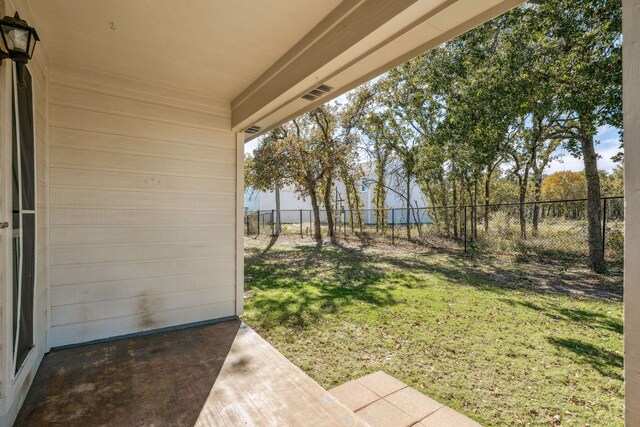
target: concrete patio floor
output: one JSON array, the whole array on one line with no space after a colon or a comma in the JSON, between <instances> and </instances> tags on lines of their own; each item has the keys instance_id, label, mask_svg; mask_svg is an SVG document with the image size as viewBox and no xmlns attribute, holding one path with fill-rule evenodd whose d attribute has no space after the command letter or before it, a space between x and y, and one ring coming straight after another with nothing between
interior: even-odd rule
<instances>
[{"instance_id":1,"label":"concrete patio floor","mask_svg":"<svg viewBox=\"0 0 640 427\"><path fill-rule=\"evenodd\" d=\"M432 399L382 371L379 371L338 386L330 391L335 397L372 427L482 427L478 423L448 407Z\"/></svg>"},{"instance_id":2,"label":"concrete patio floor","mask_svg":"<svg viewBox=\"0 0 640 427\"><path fill-rule=\"evenodd\" d=\"M162 332L53 351L45 356L16 422L15 426L94 426L98 425L121 426L330 426L363 426L367 425L318 384L288 360L250 328L236 319L220 323L167 332Z\"/></svg>"}]
</instances>

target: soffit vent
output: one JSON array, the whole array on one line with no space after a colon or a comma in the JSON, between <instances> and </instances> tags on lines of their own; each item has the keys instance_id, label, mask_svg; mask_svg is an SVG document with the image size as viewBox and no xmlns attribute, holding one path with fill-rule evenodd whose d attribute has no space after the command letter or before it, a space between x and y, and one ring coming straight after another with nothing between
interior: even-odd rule
<instances>
[{"instance_id":1,"label":"soffit vent","mask_svg":"<svg viewBox=\"0 0 640 427\"><path fill-rule=\"evenodd\" d=\"M244 132L250 134L254 134L258 132L261 128L261 127L254 125L252 125L244 130Z\"/></svg>"},{"instance_id":2,"label":"soffit vent","mask_svg":"<svg viewBox=\"0 0 640 427\"><path fill-rule=\"evenodd\" d=\"M313 101L329 93L333 88L327 85L323 84L312 90L301 97L301 98L309 101Z\"/></svg>"}]
</instances>

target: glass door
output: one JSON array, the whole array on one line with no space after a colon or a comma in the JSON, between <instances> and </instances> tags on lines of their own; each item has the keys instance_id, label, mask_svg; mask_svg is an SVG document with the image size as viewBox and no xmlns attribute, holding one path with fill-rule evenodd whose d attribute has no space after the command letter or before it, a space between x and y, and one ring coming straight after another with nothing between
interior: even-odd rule
<instances>
[{"instance_id":1,"label":"glass door","mask_svg":"<svg viewBox=\"0 0 640 427\"><path fill-rule=\"evenodd\" d=\"M24 64L14 64L13 73L13 102L12 181L13 267L13 347L14 373L18 372L34 344L34 299L36 252L36 212L35 183L35 142L32 85L31 75Z\"/></svg>"}]
</instances>

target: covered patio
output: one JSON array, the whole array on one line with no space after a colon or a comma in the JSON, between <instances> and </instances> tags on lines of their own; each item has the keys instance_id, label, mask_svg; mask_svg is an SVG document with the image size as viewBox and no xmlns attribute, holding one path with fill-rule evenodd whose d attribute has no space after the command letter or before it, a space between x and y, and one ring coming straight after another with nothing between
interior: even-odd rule
<instances>
[{"instance_id":1,"label":"covered patio","mask_svg":"<svg viewBox=\"0 0 640 427\"><path fill-rule=\"evenodd\" d=\"M40 40L26 65L6 57L0 67L0 421L1 426L65 424L156 425L364 425L361 420L237 319L243 312L243 162L245 142L522 3L522 0L304 0L190 1L183 4L168 0L0 0L1 16L18 17L36 29ZM640 161L639 30L630 24L640 20L640 0L625 0L625 144L627 165ZM640 425L640 314L637 264L626 269L627 425ZM626 259L638 258L640 177L637 168L627 167Z\"/></svg>"},{"instance_id":2,"label":"covered patio","mask_svg":"<svg viewBox=\"0 0 640 427\"><path fill-rule=\"evenodd\" d=\"M33 426L64 425L68 426L107 425L171 425L175 426L210 425L311 425L329 426L342 425L362 426L366 425L348 409L278 352L251 329L236 319L212 324L54 351L47 355L35 379L29 394L16 421L16 425Z\"/></svg>"},{"instance_id":3,"label":"covered patio","mask_svg":"<svg viewBox=\"0 0 640 427\"><path fill-rule=\"evenodd\" d=\"M438 426L454 423L460 427L475 427L479 425L465 416L431 399L383 372L378 372L327 391L288 360L249 327L236 319L225 321L52 351L44 359L15 423L23 426L152 425L190 426L195 425L227 425L280 426L284 425L353 426Z\"/></svg>"}]
</instances>

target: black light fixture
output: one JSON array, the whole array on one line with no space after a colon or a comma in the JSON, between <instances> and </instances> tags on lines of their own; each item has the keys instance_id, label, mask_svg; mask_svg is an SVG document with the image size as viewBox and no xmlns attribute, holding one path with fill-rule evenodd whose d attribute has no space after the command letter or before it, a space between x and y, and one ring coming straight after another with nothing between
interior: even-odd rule
<instances>
[{"instance_id":1,"label":"black light fixture","mask_svg":"<svg viewBox=\"0 0 640 427\"><path fill-rule=\"evenodd\" d=\"M0 21L0 61L6 58L10 58L19 64L26 64L32 57L36 44L39 39L35 28L29 26L26 21L22 20L17 12L14 17L6 16Z\"/></svg>"}]
</instances>

